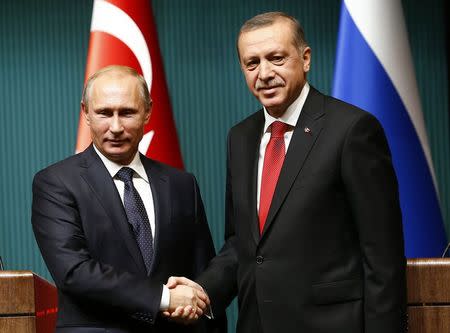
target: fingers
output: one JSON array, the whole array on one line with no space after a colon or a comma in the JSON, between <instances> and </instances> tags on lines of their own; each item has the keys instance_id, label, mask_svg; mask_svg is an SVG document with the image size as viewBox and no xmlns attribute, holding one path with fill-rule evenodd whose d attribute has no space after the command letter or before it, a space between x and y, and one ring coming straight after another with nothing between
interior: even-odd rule
<instances>
[{"instance_id":1,"label":"fingers","mask_svg":"<svg viewBox=\"0 0 450 333\"><path fill-rule=\"evenodd\" d=\"M200 299L198 299L197 302L197 307L196 311L200 316L202 315L204 310L206 309L207 305L205 302ZM202 313L199 313L200 312Z\"/></svg>"},{"instance_id":2,"label":"fingers","mask_svg":"<svg viewBox=\"0 0 450 333\"><path fill-rule=\"evenodd\" d=\"M168 282L167 280L166 286L170 289L171 289L177 286L179 277L169 277Z\"/></svg>"},{"instance_id":3,"label":"fingers","mask_svg":"<svg viewBox=\"0 0 450 333\"><path fill-rule=\"evenodd\" d=\"M191 310L192 307L190 306L186 306L186 310L184 307L180 306L179 305L170 315L170 317L175 318L185 318L187 314L189 314Z\"/></svg>"},{"instance_id":4,"label":"fingers","mask_svg":"<svg viewBox=\"0 0 450 333\"><path fill-rule=\"evenodd\" d=\"M194 320L198 319L198 314L197 316L196 312L193 307L188 305L184 308L180 307L175 310L171 315L172 318L177 318L187 320Z\"/></svg>"},{"instance_id":5,"label":"fingers","mask_svg":"<svg viewBox=\"0 0 450 333\"><path fill-rule=\"evenodd\" d=\"M196 311L198 298L196 290L190 287L183 285L179 285L174 288L169 290L170 293L169 312L173 312L176 308L180 306L184 307L190 305Z\"/></svg>"},{"instance_id":6,"label":"fingers","mask_svg":"<svg viewBox=\"0 0 450 333\"><path fill-rule=\"evenodd\" d=\"M196 298L192 299L193 311L196 312L198 316L202 316L203 314L206 310L210 303L208 296L202 291L192 288L193 294L194 292L195 297Z\"/></svg>"},{"instance_id":7,"label":"fingers","mask_svg":"<svg viewBox=\"0 0 450 333\"><path fill-rule=\"evenodd\" d=\"M206 307L206 306L210 305L210 301L209 298L200 285L189 279L184 277L176 277L174 276L169 278L166 285L169 289L173 289L180 285L191 287L195 292L196 297L200 307L201 307L203 311Z\"/></svg>"},{"instance_id":8,"label":"fingers","mask_svg":"<svg viewBox=\"0 0 450 333\"><path fill-rule=\"evenodd\" d=\"M208 297L202 289L197 289L197 284L188 279L180 277L173 277L168 280L168 286L169 284L173 287L169 289L170 297L169 307L167 311L162 312L162 315L170 320L177 322L177 323L190 324L194 322L205 313L210 302Z\"/></svg>"},{"instance_id":9,"label":"fingers","mask_svg":"<svg viewBox=\"0 0 450 333\"><path fill-rule=\"evenodd\" d=\"M203 289L200 285L189 279L184 277L177 277L171 276L173 277L169 277L169 278L166 285L169 289L175 288L178 285L183 285L188 286L192 288L194 288L200 291L203 291Z\"/></svg>"},{"instance_id":10,"label":"fingers","mask_svg":"<svg viewBox=\"0 0 450 333\"><path fill-rule=\"evenodd\" d=\"M195 311L193 307L189 305L185 307L178 307L175 311L170 314L167 313L169 312L165 312L164 316L168 317L170 320L181 324L185 324L186 325L191 324L198 320L199 316Z\"/></svg>"},{"instance_id":11,"label":"fingers","mask_svg":"<svg viewBox=\"0 0 450 333\"><path fill-rule=\"evenodd\" d=\"M210 301L208 296L203 290L201 291L196 289L195 292L196 290L197 301L202 301L200 302L205 303L205 306L201 308L205 308L208 305L210 305Z\"/></svg>"}]
</instances>

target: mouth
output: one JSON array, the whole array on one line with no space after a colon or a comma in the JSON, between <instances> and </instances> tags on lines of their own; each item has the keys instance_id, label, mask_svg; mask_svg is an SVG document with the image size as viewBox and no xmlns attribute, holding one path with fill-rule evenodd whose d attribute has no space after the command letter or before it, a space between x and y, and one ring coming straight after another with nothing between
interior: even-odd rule
<instances>
[{"instance_id":1,"label":"mouth","mask_svg":"<svg viewBox=\"0 0 450 333\"><path fill-rule=\"evenodd\" d=\"M111 139L106 139L105 141L111 145L114 146L119 146L123 145L126 141L127 140Z\"/></svg>"},{"instance_id":2,"label":"mouth","mask_svg":"<svg viewBox=\"0 0 450 333\"><path fill-rule=\"evenodd\" d=\"M270 95L275 93L277 88L279 88L279 86L273 86L269 87L262 87L257 90L259 91L266 95Z\"/></svg>"}]
</instances>

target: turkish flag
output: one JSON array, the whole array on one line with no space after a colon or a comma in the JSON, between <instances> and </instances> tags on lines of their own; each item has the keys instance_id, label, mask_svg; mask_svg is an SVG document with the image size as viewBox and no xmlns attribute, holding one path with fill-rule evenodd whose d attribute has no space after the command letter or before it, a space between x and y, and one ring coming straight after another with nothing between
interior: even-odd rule
<instances>
[{"instance_id":1,"label":"turkish flag","mask_svg":"<svg viewBox=\"0 0 450 333\"><path fill-rule=\"evenodd\" d=\"M134 68L143 75L148 85L153 102L152 111L150 121L145 127L144 136L139 145L139 151L149 157L178 168L183 168L183 164L166 83L160 51L151 6L149 0L94 0L89 47L85 77L85 81L98 70L108 65L122 65ZM83 115L80 113L76 152L83 151L91 142L90 132Z\"/></svg>"}]
</instances>

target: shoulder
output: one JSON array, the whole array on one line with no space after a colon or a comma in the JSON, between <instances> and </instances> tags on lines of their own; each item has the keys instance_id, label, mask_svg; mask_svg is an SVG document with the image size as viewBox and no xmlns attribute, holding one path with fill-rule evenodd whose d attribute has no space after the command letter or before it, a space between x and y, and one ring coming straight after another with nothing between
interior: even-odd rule
<instances>
[{"instance_id":1,"label":"shoulder","mask_svg":"<svg viewBox=\"0 0 450 333\"><path fill-rule=\"evenodd\" d=\"M310 108L314 109L318 108L322 110L327 117L332 118L338 118L342 122L350 121L350 122L354 119L362 117L374 117L364 110L356 106L331 96L322 93L317 90L311 86L309 94L305 103L304 109L308 109Z\"/></svg>"},{"instance_id":2,"label":"shoulder","mask_svg":"<svg viewBox=\"0 0 450 333\"><path fill-rule=\"evenodd\" d=\"M71 184L81 184L80 180L78 176L81 170L80 166L83 162L84 159L83 154L85 153L81 153L66 158L50 165L36 173L32 183L33 195L49 195L57 197L61 200L68 192L69 194L68 188L72 188Z\"/></svg>"},{"instance_id":3,"label":"shoulder","mask_svg":"<svg viewBox=\"0 0 450 333\"><path fill-rule=\"evenodd\" d=\"M378 124L380 124L378 120L375 116L368 112L356 106L338 99L327 95L323 95L324 104L323 105L325 113L329 120L335 123L344 123L350 126L356 122L360 120L364 120Z\"/></svg>"},{"instance_id":4,"label":"shoulder","mask_svg":"<svg viewBox=\"0 0 450 333\"><path fill-rule=\"evenodd\" d=\"M54 163L46 167L39 171L35 175L35 179L43 176L44 175L48 175L46 176L53 175L68 176L73 175L73 172L86 162L86 152L81 152L83 153L76 154Z\"/></svg>"},{"instance_id":5,"label":"shoulder","mask_svg":"<svg viewBox=\"0 0 450 333\"><path fill-rule=\"evenodd\" d=\"M231 127L228 134L229 138L232 136L237 137L246 136L250 134L252 135L261 131L264 125L265 120L264 113L263 109L260 109L238 123Z\"/></svg>"},{"instance_id":6,"label":"shoulder","mask_svg":"<svg viewBox=\"0 0 450 333\"><path fill-rule=\"evenodd\" d=\"M365 149L372 145L379 148L389 150L385 133L381 122L372 114L356 106L330 96L323 95L324 102L325 126L328 132L332 133L334 138L342 138L344 146L353 145L356 143L361 144L363 143L367 145Z\"/></svg>"}]
</instances>

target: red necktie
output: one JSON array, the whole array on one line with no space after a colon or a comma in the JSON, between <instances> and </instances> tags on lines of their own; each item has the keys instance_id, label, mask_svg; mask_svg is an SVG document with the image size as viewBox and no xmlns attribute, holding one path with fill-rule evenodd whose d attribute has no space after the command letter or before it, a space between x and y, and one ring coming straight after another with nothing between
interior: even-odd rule
<instances>
[{"instance_id":1,"label":"red necktie","mask_svg":"<svg viewBox=\"0 0 450 333\"><path fill-rule=\"evenodd\" d=\"M271 137L266 148L262 173L260 194L259 213L259 225L261 235L268 213L274 192L285 157L285 149L284 134L288 128L288 125L279 121L274 121L271 126Z\"/></svg>"}]
</instances>

